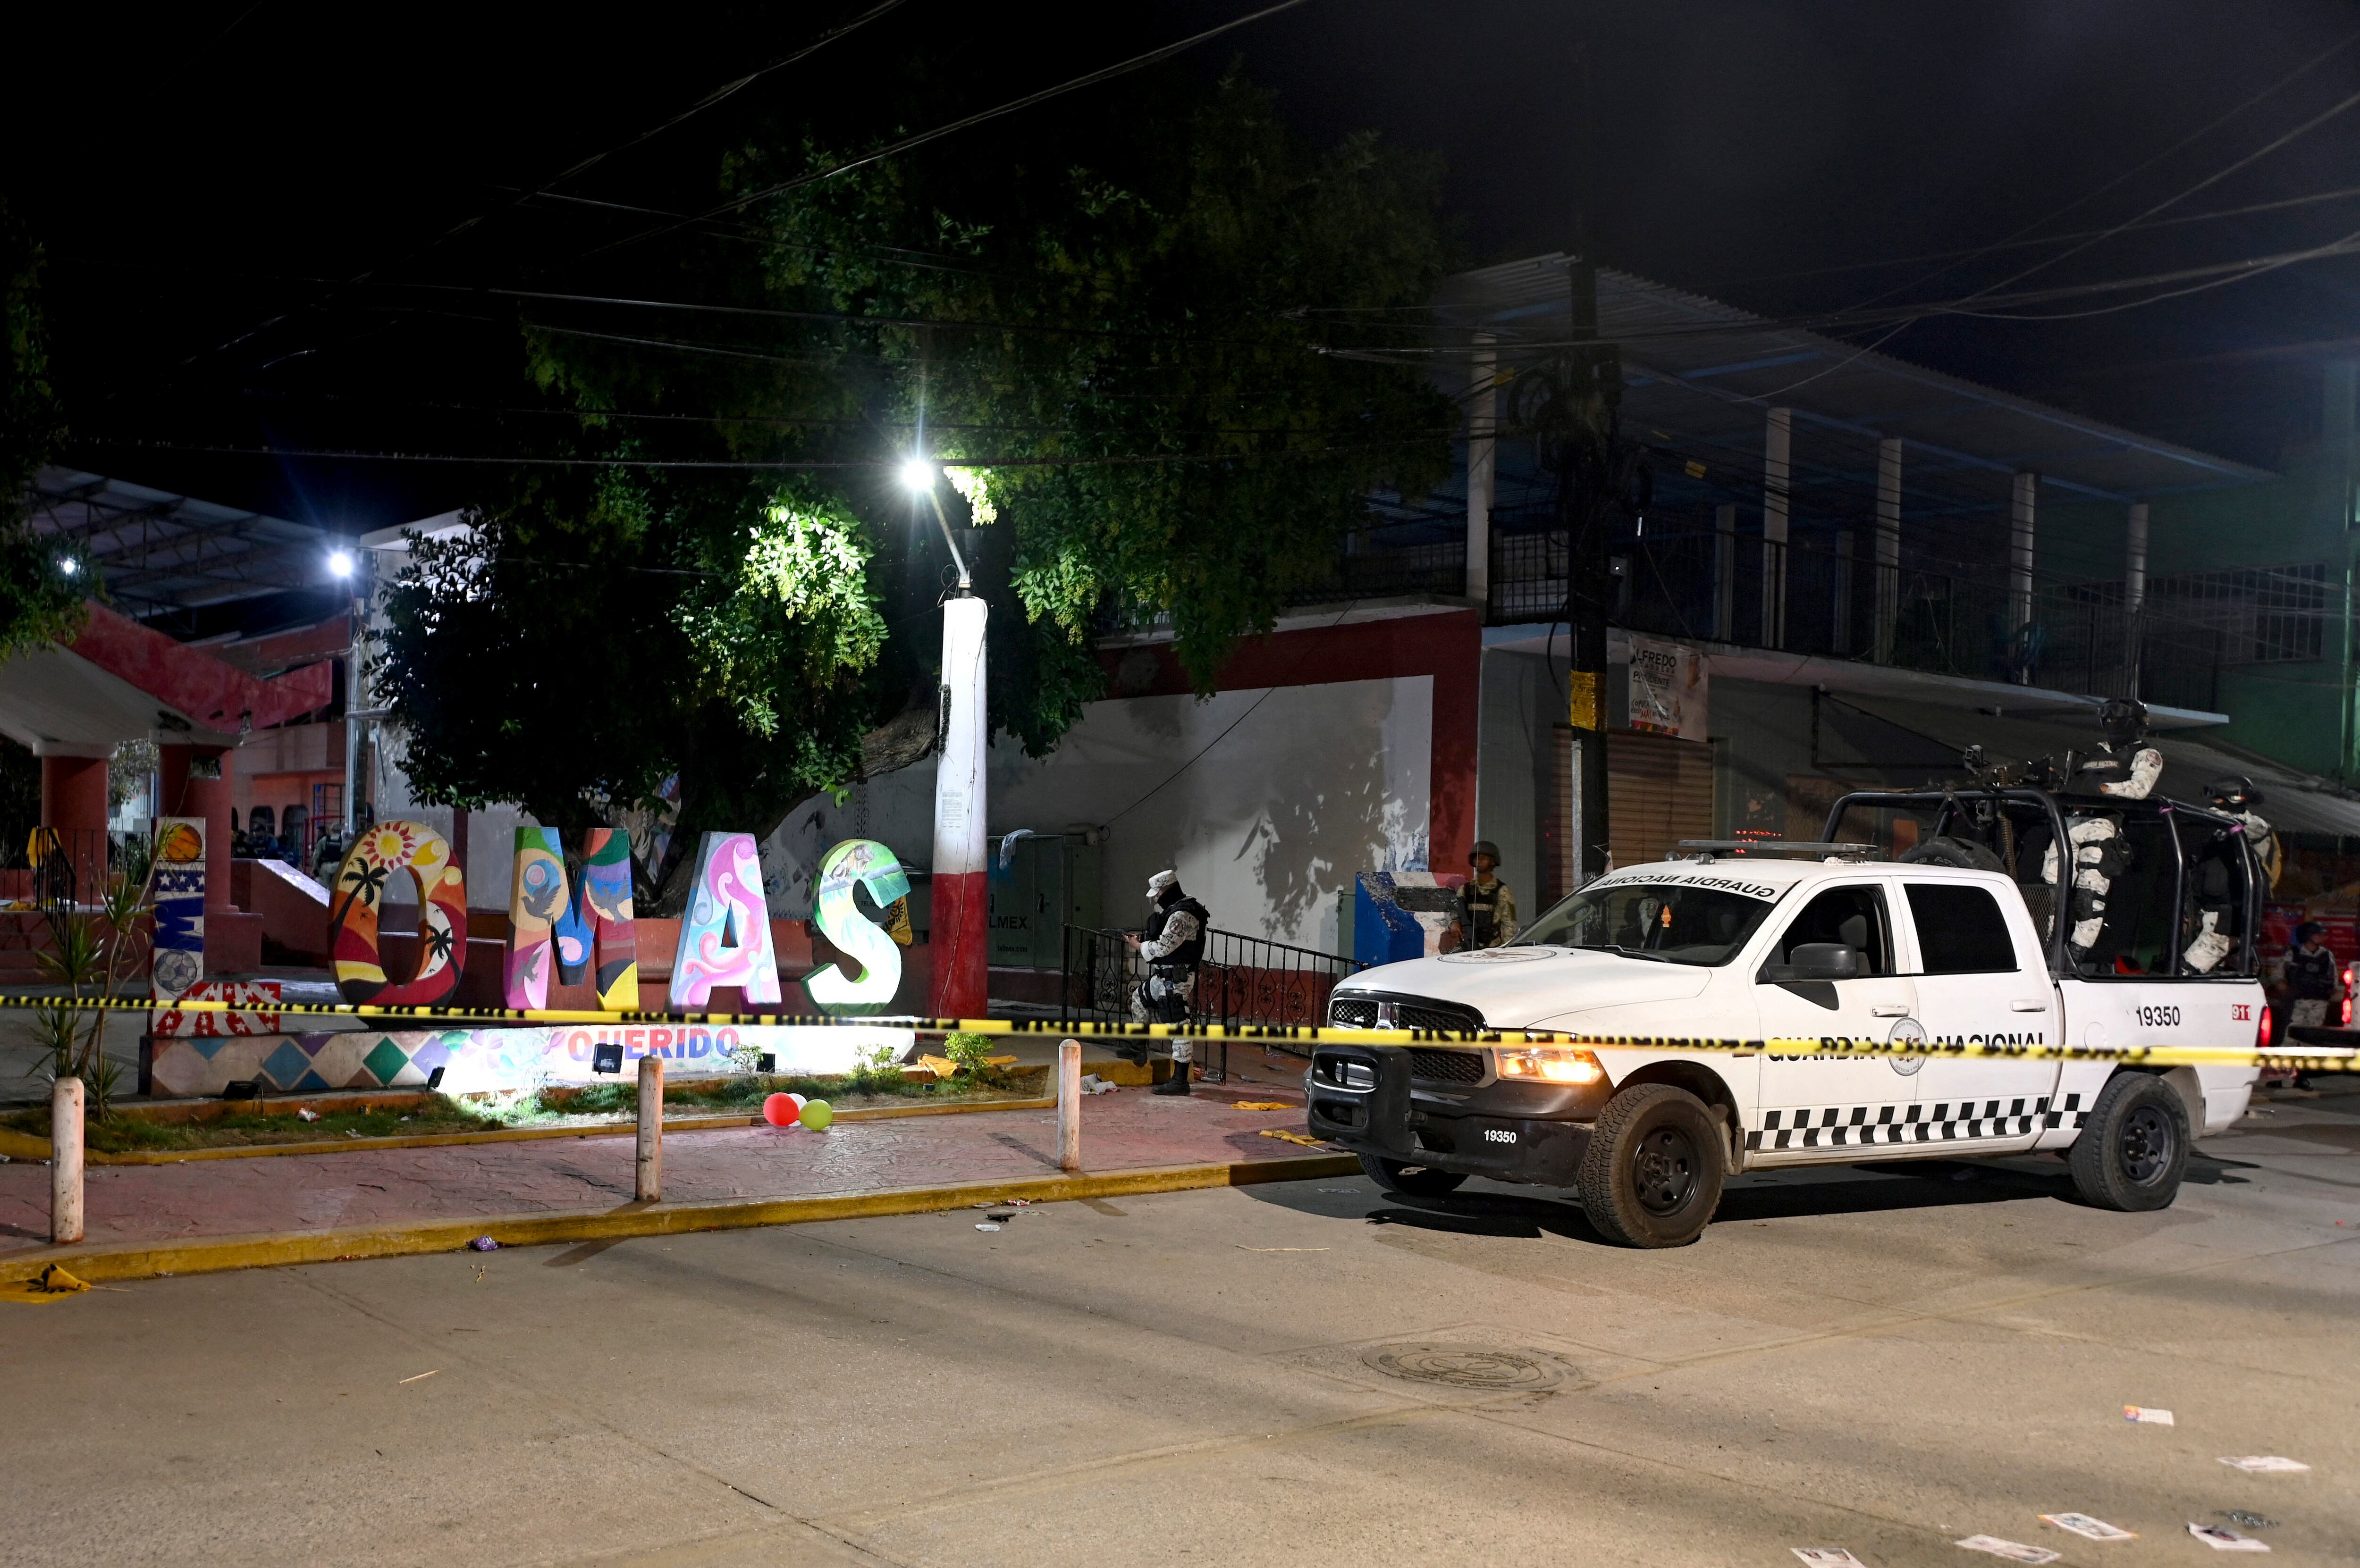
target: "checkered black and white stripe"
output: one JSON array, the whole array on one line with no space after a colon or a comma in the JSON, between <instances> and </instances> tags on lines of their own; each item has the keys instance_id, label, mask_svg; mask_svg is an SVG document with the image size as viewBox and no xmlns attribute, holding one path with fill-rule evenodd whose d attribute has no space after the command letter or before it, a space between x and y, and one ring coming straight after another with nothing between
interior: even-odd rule
<instances>
[{"instance_id":1,"label":"checkered black and white stripe","mask_svg":"<svg viewBox=\"0 0 2360 1568\"><path fill-rule=\"evenodd\" d=\"M2026 1137L2039 1129L2082 1126L2088 1114L2079 1094L2070 1094L2053 1109L2049 1097L1940 1102L1928 1104L1812 1107L1765 1110L1763 1127L1747 1132L1747 1149L1830 1149Z\"/></svg>"}]
</instances>

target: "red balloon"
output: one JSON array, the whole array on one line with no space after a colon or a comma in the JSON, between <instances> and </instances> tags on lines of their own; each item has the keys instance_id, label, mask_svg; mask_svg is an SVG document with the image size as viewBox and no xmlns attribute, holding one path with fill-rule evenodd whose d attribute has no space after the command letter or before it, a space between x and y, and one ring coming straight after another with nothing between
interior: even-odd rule
<instances>
[{"instance_id":1,"label":"red balloon","mask_svg":"<svg viewBox=\"0 0 2360 1568\"><path fill-rule=\"evenodd\" d=\"M801 1106L796 1098L789 1094L780 1093L768 1096L763 1105L763 1115L766 1121L775 1127L784 1127L794 1124L800 1116Z\"/></svg>"}]
</instances>

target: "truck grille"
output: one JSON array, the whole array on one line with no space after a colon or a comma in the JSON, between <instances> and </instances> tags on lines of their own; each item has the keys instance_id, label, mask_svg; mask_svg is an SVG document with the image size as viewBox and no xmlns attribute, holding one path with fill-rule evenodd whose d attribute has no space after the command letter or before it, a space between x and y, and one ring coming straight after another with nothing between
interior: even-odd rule
<instances>
[{"instance_id":1,"label":"truck grille","mask_svg":"<svg viewBox=\"0 0 2360 1568\"><path fill-rule=\"evenodd\" d=\"M1340 1027L1364 1029L1385 1027L1380 1017L1381 1004L1392 1011L1391 1027L1410 1029L1441 1030L1456 1032L1483 1029L1487 1027L1480 1011L1473 1007L1422 997L1361 992L1332 996L1328 1015L1329 1024Z\"/></svg>"},{"instance_id":2,"label":"truck grille","mask_svg":"<svg viewBox=\"0 0 2360 1568\"><path fill-rule=\"evenodd\" d=\"M1481 1052L1413 1048L1410 1053L1412 1081L1480 1083L1486 1073L1486 1064Z\"/></svg>"}]
</instances>

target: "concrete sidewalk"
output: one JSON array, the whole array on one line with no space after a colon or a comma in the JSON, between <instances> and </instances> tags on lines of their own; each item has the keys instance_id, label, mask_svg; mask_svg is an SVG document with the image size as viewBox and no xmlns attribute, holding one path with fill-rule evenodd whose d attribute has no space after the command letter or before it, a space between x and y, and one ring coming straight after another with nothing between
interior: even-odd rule
<instances>
[{"instance_id":1,"label":"concrete sidewalk","mask_svg":"<svg viewBox=\"0 0 2360 1568\"><path fill-rule=\"evenodd\" d=\"M80 1250L152 1247L221 1237L444 1224L497 1216L608 1215L633 1200L634 1138L609 1135L520 1142L90 1169L87 1174L87 1236ZM825 1133L757 1127L667 1134L664 1144L664 1207L857 1194L1057 1176L1054 1111L1025 1110L839 1124ZM1300 1094L1264 1083L1231 1083L1179 1099L1129 1088L1083 1100L1083 1167L1090 1173L1281 1160L1312 1152L1262 1130L1301 1131L1303 1112L1236 1111L1237 1099L1300 1101ZM47 1250L49 1170L21 1160L0 1166L0 1265Z\"/></svg>"}]
</instances>

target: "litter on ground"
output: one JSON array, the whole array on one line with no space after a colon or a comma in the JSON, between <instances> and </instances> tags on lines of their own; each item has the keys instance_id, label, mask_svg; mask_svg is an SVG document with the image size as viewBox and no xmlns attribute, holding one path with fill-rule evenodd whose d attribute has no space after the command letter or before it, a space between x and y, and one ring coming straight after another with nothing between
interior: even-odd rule
<instances>
[{"instance_id":1,"label":"litter on ground","mask_svg":"<svg viewBox=\"0 0 2360 1568\"><path fill-rule=\"evenodd\" d=\"M1285 1102L1266 1102L1242 1101L1234 1103L1231 1109L1248 1111L1288 1111L1299 1108Z\"/></svg>"},{"instance_id":2,"label":"litter on ground","mask_svg":"<svg viewBox=\"0 0 2360 1568\"><path fill-rule=\"evenodd\" d=\"M1260 1136L1284 1140L1306 1148L1321 1149L1327 1147L1321 1140L1301 1134L1286 1130L1266 1128L1260 1131Z\"/></svg>"},{"instance_id":3,"label":"litter on ground","mask_svg":"<svg viewBox=\"0 0 2360 1568\"><path fill-rule=\"evenodd\" d=\"M1975 1534L1953 1542L1958 1547L1986 1553L2010 1561L2034 1564L2043 1564L2057 1561L2061 1554L2052 1550L2012 1541L1983 1534Z\"/></svg>"},{"instance_id":4,"label":"litter on ground","mask_svg":"<svg viewBox=\"0 0 2360 1568\"><path fill-rule=\"evenodd\" d=\"M989 1222L980 1222L976 1224L975 1228L980 1232L996 1233L1002 1228L1000 1224Z\"/></svg>"},{"instance_id":5,"label":"litter on ground","mask_svg":"<svg viewBox=\"0 0 2360 1568\"><path fill-rule=\"evenodd\" d=\"M1790 1548L1797 1558L1813 1568L1864 1568L1860 1560L1845 1548Z\"/></svg>"},{"instance_id":6,"label":"litter on ground","mask_svg":"<svg viewBox=\"0 0 2360 1568\"><path fill-rule=\"evenodd\" d=\"M2258 1530L2277 1527L2278 1521L2245 1510L2216 1510L2216 1516L2226 1519L2233 1525L2244 1530Z\"/></svg>"},{"instance_id":7,"label":"litter on ground","mask_svg":"<svg viewBox=\"0 0 2360 1568\"><path fill-rule=\"evenodd\" d=\"M2044 1522L2091 1540L2107 1541L2135 1539L2135 1532L2126 1531L2086 1514L2076 1512L2039 1515Z\"/></svg>"},{"instance_id":8,"label":"litter on ground","mask_svg":"<svg viewBox=\"0 0 2360 1568\"><path fill-rule=\"evenodd\" d=\"M2276 1455L2223 1456L2218 1462L2251 1474L2307 1472L2311 1468L2308 1464Z\"/></svg>"},{"instance_id":9,"label":"litter on ground","mask_svg":"<svg viewBox=\"0 0 2360 1568\"><path fill-rule=\"evenodd\" d=\"M296 1113L299 1118L306 1122L314 1122L321 1119L319 1114L307 1107L300 1107Z\"/></svg>"},{"instance_id":10,"label":"litter on ground","mask_svg":"<svg viewBox=\"0 0 2360 1568\"><path fill-rule=\"evenodd\" d=\"M2173 1413L2170 1410L2127 1405L2124 1407L2124 1418L2130 1422L2171 1427L2175 1425Z\"/></svg>"},{"instance_id":11,"label":"litter on ground","mask_svg":"<svg viewBox=\"0 0 2360 1568\"><path fill-rule=\"evenodd\" d=\"M405 1385L428 1378L438 1374L440 1369L438 1368L400 1379L398 1382Z\"/></svg>"},{"instance_id":12,"label":"litter on ground","mask_svg":"<svg viewBox=\"0 0 2360 1568\"><path fill-rule=\"evenodd\" d=\"M2187 1528L2190 1534L2218 1552L2267 1552L2272 1549L2263 1541L2215 1526L2190 1523Z\"/></svg>"},{"instance_id":13,"label":"litter on ground","mask_svg":"<svg viewBox=\"0 0 2360 1568\"><path fill-rule=\"evenodd\" d=\"M500 1244L492 1236L486 1235L475 1238L467 1244L467 1248L476 1252L487 1252L499 1249Z\"/></svg>"}]
</instances>

